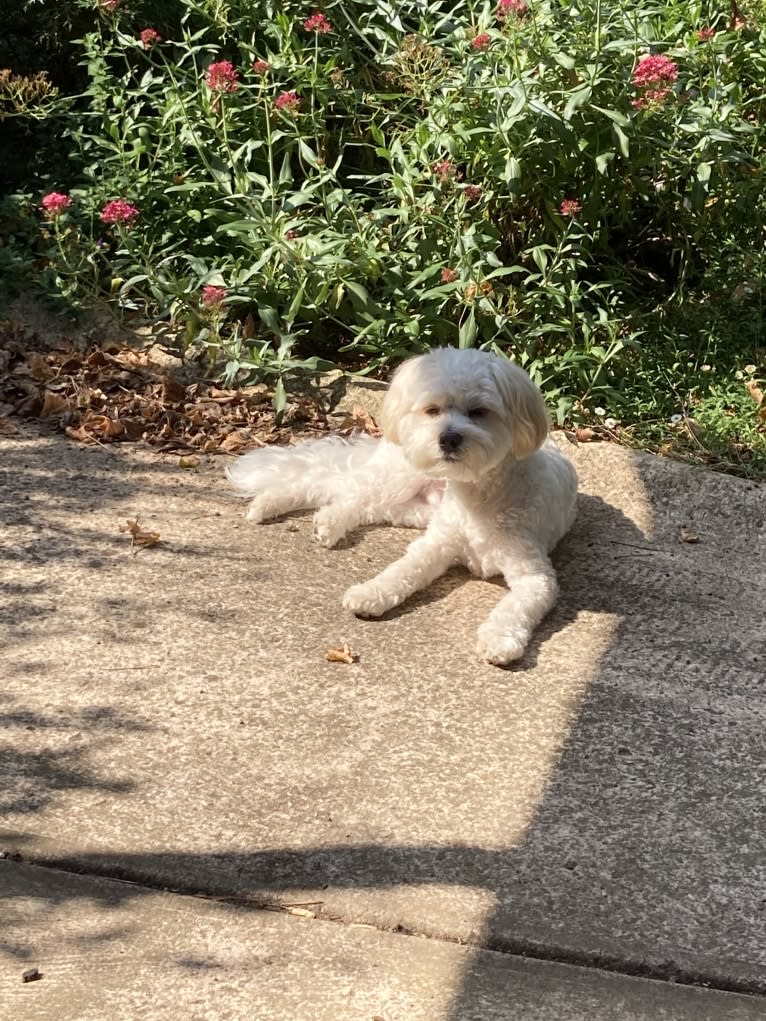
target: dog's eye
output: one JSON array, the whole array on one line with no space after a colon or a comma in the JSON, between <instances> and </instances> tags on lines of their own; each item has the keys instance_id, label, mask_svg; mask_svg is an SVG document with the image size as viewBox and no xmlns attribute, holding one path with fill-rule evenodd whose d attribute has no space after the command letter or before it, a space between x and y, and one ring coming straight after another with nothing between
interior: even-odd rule
<instances>
[{"instance_id":1,"label":"dog's eye","mask_svg":"<svg viewBox=\"0 0 766 1021\"><path fill-rule=\"evenodd\" d=\"M424 410L425 414L432 417L438 416L440 414L440 410L438 406L430 405L432 406L427 406Z\"/></svg>"},{"instance_id":2,"label":"dog's eye","mask_svg":"<svg viewBox=\"0 0 766 1021\"><path fill-rule=\"evenodd\" d=\"M475 407L468 410L468 417L472 419L480 419L486 415L486 409L479 407Z\"/></svg>"}]
</instances>

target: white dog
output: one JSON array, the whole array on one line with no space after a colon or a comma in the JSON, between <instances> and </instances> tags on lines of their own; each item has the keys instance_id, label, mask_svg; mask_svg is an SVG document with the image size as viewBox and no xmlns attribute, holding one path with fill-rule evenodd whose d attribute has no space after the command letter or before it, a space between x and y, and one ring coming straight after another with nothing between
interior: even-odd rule
<instances>
[{"instance_id":1,"label":"white dog","mask_svg":"<svg viewBox=\"0 0 766 1021\"><path fill-rule=\"evenodd\" d=\"M240 491L254 496L247 517L258 522L298 509L315 508L315 537L330 547L358 525L380 523L427 529L408 548L404 555L367 583L351 586L344 595L343 605L360 617L379 617L459 563L483 579L501 575L510 589L478 630L478 653L493 664L506 665L522 656L535 627L555 603L558 589L549 554L574 521L577 484L574 468L547 437L549 422L542 396L525 372L505 358L472 349L444 348L408 360L395 373L381 411L382 440L359 434L348 440L332 437L304 441L293 447L258 449L242 456L226 472Z\"/></svg>"}]
</instances>

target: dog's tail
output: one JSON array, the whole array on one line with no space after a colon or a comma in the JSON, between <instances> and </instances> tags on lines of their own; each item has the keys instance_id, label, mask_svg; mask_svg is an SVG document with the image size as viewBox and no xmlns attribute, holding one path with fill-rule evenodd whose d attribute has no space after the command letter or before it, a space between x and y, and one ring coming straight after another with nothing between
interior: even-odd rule
<instances>
[{"instance_id":1,"label":"dog's tail","mask_svg":"<svg viewBox=\"0 0 766 1021\"><path fill-rule=\"evenodd\" d=\"M302 441L295 446L281 447L272 446L256 449L243 455L226 468L226 474L235 487L244 495L254 496L272 487L297 484L312 495L312 503L321 503L330 500L342 490L341 479L348 481L357 477L371 461L381 441L364 433L356 433L347 439L335 435Z\"/></svg>"}]
</instances>

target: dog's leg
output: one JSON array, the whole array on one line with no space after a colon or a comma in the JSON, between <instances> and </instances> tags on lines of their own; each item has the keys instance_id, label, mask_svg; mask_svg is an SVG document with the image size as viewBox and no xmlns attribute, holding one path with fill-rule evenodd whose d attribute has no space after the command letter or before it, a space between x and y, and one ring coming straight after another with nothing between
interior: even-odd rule
<instances>
[{"instance_id":1,"label":"dog's leg","mask_svg":"<svg viewBox=\"0 0 766 1021\"><path fill-rule=\"evenodd\" d=\"M303 487L295 486L286 486L282 488L275 486L263 490L252 499L246 514L246 519L257 523L261 523L294 511L309 509L316 506L316 501L311 499Z\"/></svg>"},{"instance_id":2,"label":"dog's leg","mask_svg":"<svg viewBox=\"0 0 766 1021\"><path fill-rule=\"evenodd\" d=\"M314 517L314 533L318 542L324 546L331 547L335 545L347 534L361 525L390 524L397 527L426 528L433 514L433 506L421 500L413 500L399 505L389 506L384 503L360 507L358 500L348 500L335 502L319 508Z\"/></svg>"},{"instance_id":3,"label":"dog's leg","mask_svg":"<svg viewBox=\"0 0 766 1021\"><path fill-rule=\"evenodd\" d=\"M353 529L366 522L366 510L360 507L358 500L348 500L335 502L319 508L314 515L314 536L320 544L326 547L333 547Z\"/></svg>"},{"instance_id":4,"label":"dog's leg","mask_svg":"<svg viewBox=\"0 0 766 1021\"><path fill-rule=\"evenodd\" d=\"M425 587L442 574L456 561L454 552L427 534L410 544L404 555L368 582L350 587L343 596L343 606L358 616L367 617L378 617L401 603L415 592Z\"/></svg>"},{"instance_id":5,"label":"dog's leg","mask_svg":"<svg viewBox=\"0 0 766 1021\"><path fill-rule=\"evenodd\" d=\"M504 575L510 590L479 628L477 651L481 657L496 665L506 665L520 658L523 654L537 625L555 604L558 593L558 586L554 570L547 559L541 558L537 561L527 562L516 568L509 568Z\"/></svg>"},{"instance_id":6,"label":"dog's leg","mask_svg":"<svg viewBox=\"0 0 766 1021\"><path fill-rule=\"evenodd\" d=\"M418 500L396 507L390 508L380 520L391 524L397 527L414 528L426 528L433 516L434 510L433 505Z\"/></svg>"}]
</instances>

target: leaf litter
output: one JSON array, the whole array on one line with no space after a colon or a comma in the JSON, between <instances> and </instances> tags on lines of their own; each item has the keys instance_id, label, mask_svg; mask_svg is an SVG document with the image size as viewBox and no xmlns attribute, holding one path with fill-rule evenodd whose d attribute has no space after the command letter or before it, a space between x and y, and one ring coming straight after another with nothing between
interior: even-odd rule
<instances>
[{"instance_id":1,"label":"leaf litter","mask_svg":"<svg viewBox=\"0 0 766 1021\"><path fill-rule=\"evenodd\" d=\"M14 435L18 430L13 419L35 421L42 430L58 431L83 444L142 443L160 452L180 454L185 468L194 468L197 455L236 454L253 447L274 443L286 443L296 436L359 430L378 434L374 419L360 406L344 417L330 415L316 396L305 394L291 395L281 417L276 414L272 403L273 389L263 383L229 389L200 376L200 366L150 342L141 347L120 341L86 342L74 337L49 350L39 336L14 320L0 321L0 435Z\"/></svg>"}]
</instances>

